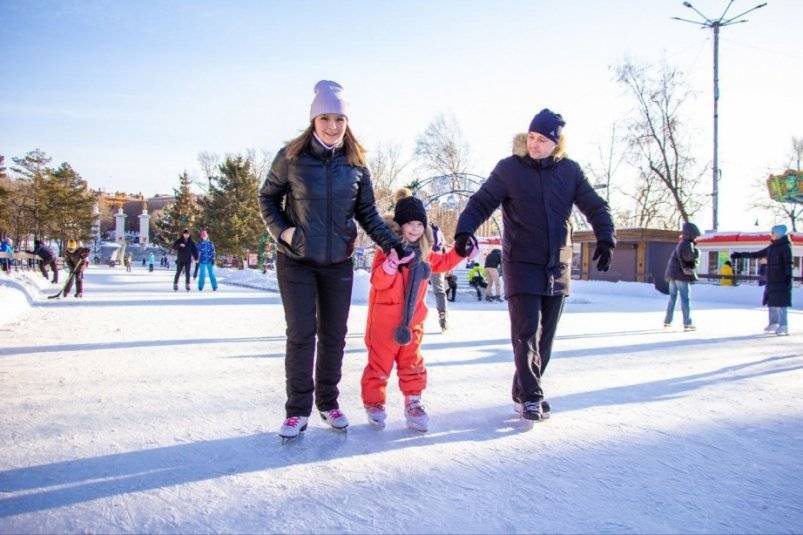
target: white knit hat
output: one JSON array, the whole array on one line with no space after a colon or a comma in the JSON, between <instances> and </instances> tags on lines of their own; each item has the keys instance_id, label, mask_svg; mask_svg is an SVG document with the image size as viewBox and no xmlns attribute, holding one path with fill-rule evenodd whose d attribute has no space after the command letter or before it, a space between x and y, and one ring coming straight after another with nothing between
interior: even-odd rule
<instances>
[{"instance_id":1,"label":"white knit hat","mask_svg":"<svg viewBox=\"0 0 803 535\"><path fill-rule=\"evenodd\" d=\"M319 115L330 113L335 114L348 115L348 103L343 94L343 87L334 81L324 80L320 80L314 87L315 96L311 105L310 116L311 121Z\"/></svg>"}]
</instances>

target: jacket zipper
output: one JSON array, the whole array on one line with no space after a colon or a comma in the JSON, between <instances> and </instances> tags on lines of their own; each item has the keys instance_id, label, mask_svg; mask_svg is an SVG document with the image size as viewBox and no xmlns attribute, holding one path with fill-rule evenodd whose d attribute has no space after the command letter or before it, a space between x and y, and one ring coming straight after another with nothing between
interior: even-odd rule
<instances>
[{"instance_id":1,"label":"jacket zipper","mask_svg":"<svg viewBox=\"0 0 803 535\"><path fill-rule=\"evenodd\" d=\"M327 210L328 232L326 233L327 237L327 255L326 259L328 264L332 262L332 234L333 230L332 211L332 196L333 196L330 170L331 156L326 158L325 168L326 170L327 194Z\"/></svg>"}]
</instances>

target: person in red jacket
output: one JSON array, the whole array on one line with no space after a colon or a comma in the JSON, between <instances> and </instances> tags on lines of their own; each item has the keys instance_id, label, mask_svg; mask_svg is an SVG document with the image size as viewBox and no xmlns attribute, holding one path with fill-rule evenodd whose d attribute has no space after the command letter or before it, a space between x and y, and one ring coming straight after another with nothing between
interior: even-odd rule
<instances>
[{"instance_id":1,"label":"person in red jacket","mask_svg":"<svg viewBox=\"0 0 803 535\"><path fill-rule=\"evenodd\" d=\"M427 432L428 416L421 400L421 393L426 387L427 374L420 348L427 311L425 300L429 279L423 280L415 297L415 304L410 326L413 340L407 345L399 345L394 338L394 332L402 321L407 287L412 270L399 268L417 256L420 262L428 262L433 273L446 273L463 260L453 249L444 253L432 252L432 237L423 203L405 188L397 192L393 219L385 221L402 239L404 245L413 248L413 254L401 259L393 249L387 255L378 247L373 260L365 341L368 351L368 361L362 377L362 398L370 424L380 429L385 427L386 414L385 410L386 388L394 363L396 364L400 390L404 395L405 415L408 428Z\"/></svg>"}]
</instances>

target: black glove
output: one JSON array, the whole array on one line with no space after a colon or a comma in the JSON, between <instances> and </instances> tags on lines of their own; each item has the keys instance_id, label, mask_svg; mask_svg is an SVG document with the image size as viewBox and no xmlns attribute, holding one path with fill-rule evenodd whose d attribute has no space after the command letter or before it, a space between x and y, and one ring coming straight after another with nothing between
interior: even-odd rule
<instances>
[{"instance_id":1,"label":"black glove","mask_svg":"<svg viewBox=\"0 0 803 535\"><path fill-rule=\"evenodd\" d=\"M396 251L399 259L405 258L406 257L413 253L412 249L405 247L401 242L397 242L397 243L393 245L391 249Z\"/></svg>"},{"instance_id":2,"label":"black glove","mask_svg":"<svg viewBox=\"0 0 803 535\"><path fill-rule=\"evenodd\" d=\"M597 260L597 270L601 272L608 272L612 258L613 247L610 243L602 241L598 241L591 260Z\"/></svg>"},{"instance_id":3,"label":"black glove","mask_svg":"<svg viewBox=\"0 0 803 535\"><path fill-rule=\"evenodd\" d=\"M474 248L478 246L476 238L473 234L467 233L460 233L455 236L455 242L454 249L457 254L462 257L466 257L471 254Z\"/></svg>"}]
</instances>

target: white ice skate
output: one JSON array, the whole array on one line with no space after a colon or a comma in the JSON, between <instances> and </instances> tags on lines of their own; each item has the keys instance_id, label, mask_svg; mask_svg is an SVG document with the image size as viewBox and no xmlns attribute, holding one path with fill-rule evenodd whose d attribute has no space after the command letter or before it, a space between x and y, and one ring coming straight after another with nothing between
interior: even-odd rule
<instances>
[{"instance_id":1,"label":"white ice skate","mask_svg":"<svg viewBox=\"0 0 803 535\"><path fill-rule=\"evenodd\" d=\"M779 328L779 324L777 323L770 323L765 327L764 332L767 333L776 333L777 329Z\"/></svg>"},{"instance_id":2,"label":"white ice skate","mask_svg":"<svg viewBox=\"0 0 803 535\"><path fill-rule=\"evenodd\" d=\"M370 425L378 429L384 429L386 425L386 419L387 415L384 406L380 404L375 405L369 405L365 407L367 417Z\"/></svg>"},{"instance_id":3,"label":"white ice skate","mask_svg":"<svg viewBox=\"0 0 803 535\"><path fill-rule=\"evenodd\" d=\"M542 415L542 419L548 419L551 414L551 406L547 400L542 400L541 403ZM524 403L514 401L513 406L514 412L522 416L524 412Z\"/></svg>"},{"instance_id":4,"label":"white ice skate","mask_svg":"<svg viewBox=\"0 0 803 535\"><path fill-rule=\"evenodd\" d=\"M405 396L405 412L407 427L414 430L424 432L428 431L428 422L429 418L421 401L421 396Z\"/></svg>"},{"instance_id":5,"label":"white ice skate","mask_svg":"<svg viewBox=\"0 0 803 535\"><path fill-rule=\"evenodd\" d=\"M775 332L776 334L780 336L787 335L789 334L788 327L787 325L780 325Z\"/></svg>"},{"instance_id":6,"label":"white ice skate","mask_svg":"<svg viewBox=\"0 0 803 535\"><path fill-rule=\"evenodd\" d=\"M336 430L345 431L349 424L347 417L338 408L326 411L321 411L320 413L322 420Z\"/></svg>"},{"instance_id":7,"label":"white ice skate","mask_svg":"<svg viewBox=\"0 0 803 535\"><path fill-rule=\"evenodd\" d=\"M299 436L300 433L306 430L308 422L308 417L298 416L293 416L285 419L279 431L279 434L282 439L293 439Z\"/></svg>"}]
</instances>

